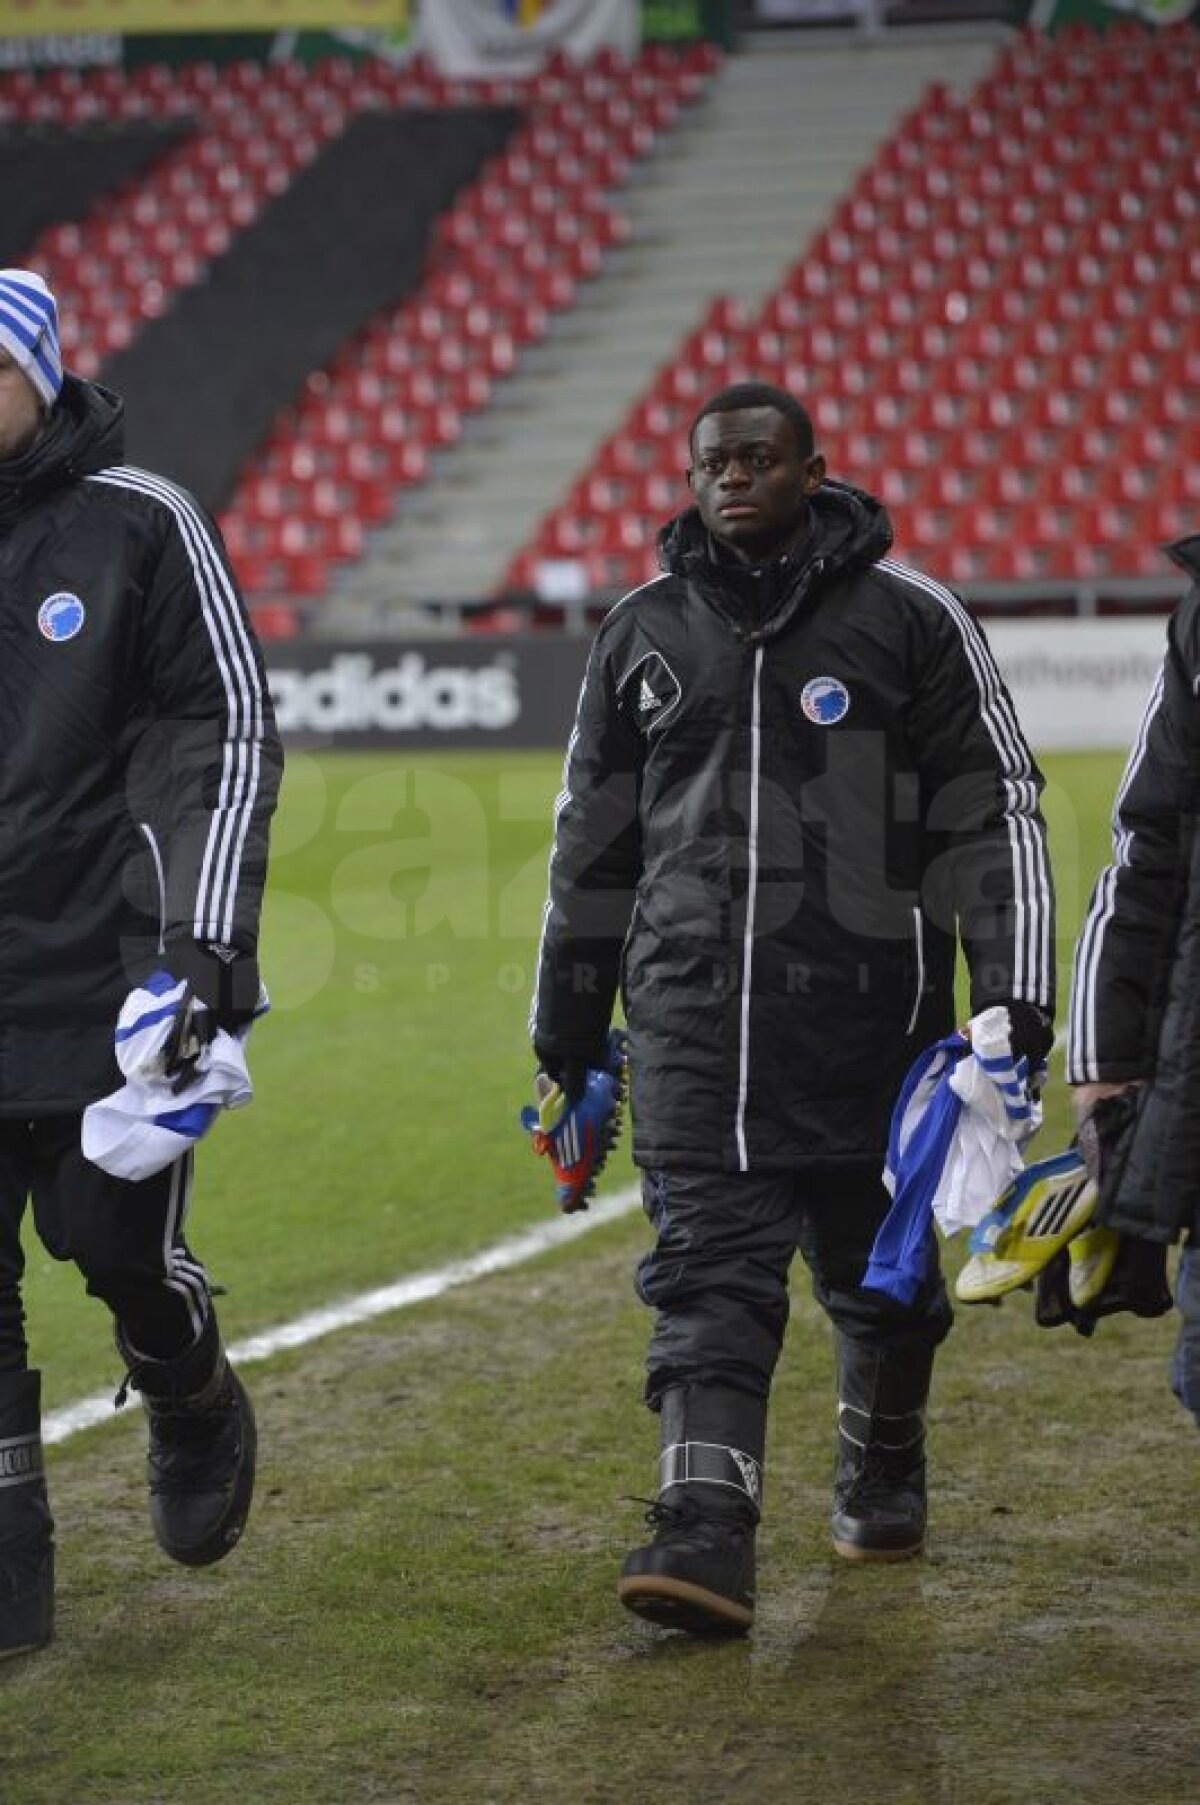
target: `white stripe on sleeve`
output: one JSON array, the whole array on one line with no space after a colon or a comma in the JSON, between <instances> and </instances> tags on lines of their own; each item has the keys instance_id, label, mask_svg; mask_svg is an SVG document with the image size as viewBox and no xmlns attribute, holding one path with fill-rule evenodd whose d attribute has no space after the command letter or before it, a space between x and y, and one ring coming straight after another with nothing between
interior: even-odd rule
<instances>
[{"instance_id":1,"label":"white stripe on sleeve","mask_svg":"<svg viewBox=\"0 0 1200 1805\"><path fill-rule=\"evenodd\" d=\"M1106 934L1117 904L1118 871L1131 863L1135 836L1121 812L1128 792L1144 760L1151 726L1163 702L1164 672L1160 671L1151 689L1114 800L1111 819L1113 859L1096 882L1076 947L1068 1019L1066 1075L1069 1083L1098 1082L1100 1077L1097 1017L1099 977Z\"/></svg>"},{"instance_id":2,"label":"white stripe on sleeve","mask_svg":"<svg viewBox=\"0 0 1200 1805\"><path fill-rule=\"evenodd\" d=\"M881 560L879 568L913 585L939 602L954 623L962 641L964 654L979 690L981 721L996 747L1000 765L1012 857L1014 924L1014 996L1035 1002L1048 1003L1051 994L1053 967L1052 926L1052 890L1044 836L1036 820L1037 788L1028 750L990 648L960 597L925 574L892 559Z\"/></svg>"},{"instance_id":3,"label":"white stripe on sleeve","mask_svg":"<svg viewBox=\"0 0 1200 1805\"><path fill-rule=\"evenodd\" d=\"M134 467L115 467L88 477L89 481L142 494L162 503L173 516L189 559L213 653L226 694L228 729L225 737L221 785L206 842L198 881L193 928L196 938L226 941L232 938L235 906L242 856L260 780L261 744L264 730L263 699L257 663L233 585L216 544L193 498L170 482Z\"/></svg>"}]
</instances>

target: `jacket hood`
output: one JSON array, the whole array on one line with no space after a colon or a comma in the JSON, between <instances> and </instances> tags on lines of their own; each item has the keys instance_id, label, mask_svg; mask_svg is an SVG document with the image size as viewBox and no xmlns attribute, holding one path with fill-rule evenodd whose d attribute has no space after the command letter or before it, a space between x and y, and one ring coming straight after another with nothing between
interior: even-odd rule
<instances>
[{"instance_id":1,"label":"jacket hood","mask_svg":"<svg viewBox=\"0 0 1200 1805\"><path fill-rule=\"evenodd\" d=\"M781 617L791 612L787 602L819 580L820 584L871 566L886 554L893 542L893 528L884 505L866 492L844 483L825 480L810 500L811 530L795 563L795 575L787 573L782 560L777 562L784 577L781 605L771 610L772 625L783 623ZM713 561L711 537L694 506L669 521L658 535L658 560L663 571L692 580L705 592L720 584L720 567Z\"/></svg>"},{"instance_id":2,"label":"jacket hood","mask_svg":"<svg viewBox=\"0 0 1200 1805\"><path fill-rule=\"evenodd\" d=\"M102 386L68 374L44 435L22 457L0 464L0 526L8 526L45 495L99 469L122 462L124 453L124 404L120 397Z\"/></svg>"},{"instance_id":3,"label":"jacket hood","mask_svg":"<svg viewBox=\"0 0 1200 1805\"><path fill-rule=\"evenodd\" d=\"M1200 533L1189 536L1166 547L1168 556L1178 565L1195 581L1200 581Z\"/></svg>"}]
</instances>

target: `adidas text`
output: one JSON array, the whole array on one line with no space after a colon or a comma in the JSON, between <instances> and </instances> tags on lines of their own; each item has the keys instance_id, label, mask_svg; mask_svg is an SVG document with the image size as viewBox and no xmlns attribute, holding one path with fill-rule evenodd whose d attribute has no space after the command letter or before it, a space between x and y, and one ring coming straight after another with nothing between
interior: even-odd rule
<instances>
[{"instance_id":1,"label":"adidas text","mask_svg":"<svg viewBox=\"0 0 1200 1805\"><path fill-rule=\"evenodd\" d=\"M316 731L423 728L448 731L470 728L500 731L518 721L521 712L516 673L506 665L428 665L420 653L407 653L391 665L376 667L368 653L335 654L325 667L305 672L283 669L271 673L271 690L281 731Z\"/></svg>"}]
</instances>

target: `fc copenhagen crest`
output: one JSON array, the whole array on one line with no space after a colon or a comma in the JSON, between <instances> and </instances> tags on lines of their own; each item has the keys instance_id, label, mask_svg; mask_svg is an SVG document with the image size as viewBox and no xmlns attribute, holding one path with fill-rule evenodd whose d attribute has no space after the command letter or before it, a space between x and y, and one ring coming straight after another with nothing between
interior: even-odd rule
<instances>
[{"instance_id":1,"label":"fc copenhagen crest","mask_svg":"<svg viewBox=\"0 0 1200 1805\"><path fill-rule=\"evenodd\" d=\"M57 592L46 598L38 609L37 622L39 630L45 639L55 642L63 642L74 638L82 629L86 616L86 611L82 600L72 592Z\"/></svg>"},{"instance_id":2,"label":"fc copenhagen crest","mask_svg":"<svg viewBox=\"0 0 1200 1805\"><path fill-rule=\"evenodd\" d=\"M839 680L831 676L820 676L811 679L804 686L800 697L802 711L809 721L820 726L833 725L844 718L850 708L850 695L845 685Z\"/></svg>"}]
</instances>

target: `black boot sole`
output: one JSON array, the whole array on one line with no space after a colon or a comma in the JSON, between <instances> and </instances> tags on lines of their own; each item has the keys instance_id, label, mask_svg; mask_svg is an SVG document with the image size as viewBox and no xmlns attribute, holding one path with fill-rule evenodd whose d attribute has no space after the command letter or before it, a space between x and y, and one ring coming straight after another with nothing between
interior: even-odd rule
<instances>
[{"instance_id":1,"label":"black boot sole","mask_svg":"<svg viewBox=\"0 0 1200 1805\"><path fill-rule=\"evenodd\" d=\"M700 1634L732 1636L746 1634L753 1622L754 1610L690 1582L661 1575L648 1575L619 1579L617 1589L619 1601L633 1613L662 1627Z\"/></svg>"},{"instance_id":2,"label":"black boot sole","mask_svg":"<svg viewBox=\"0 0 1200 1805\"><path fill-rule=\"evenodd\" d=\"M36 1652L49 1645L53 1638L51 1633L47 1633L35 1639L24 1641L12 1646L0 1644L0 1662Z\"/></svg>"},{"instance_id":3,"label":"black boot sole","mask_svg":"<svg viewBox=\"0 0 1200 1805\"><path fill-rule=\"evenodd\" d=\"M836 1553L845 1560L858 1563L896 1563L915 1558L924 1552L924 1538L906 1546L892 1547L867 1546L842 1539L834 1535L833 1546Z\"/></svg>"}]
</instances>

